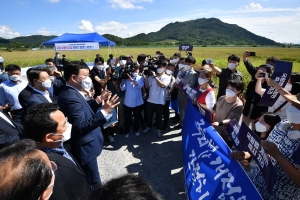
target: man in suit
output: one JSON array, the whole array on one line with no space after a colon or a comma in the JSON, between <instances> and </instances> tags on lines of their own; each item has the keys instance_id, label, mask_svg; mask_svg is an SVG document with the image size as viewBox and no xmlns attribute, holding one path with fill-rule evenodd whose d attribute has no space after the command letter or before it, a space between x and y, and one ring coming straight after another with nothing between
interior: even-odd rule
<instances>
[{"instance_id":1,"label":"man in suit","mask_svg":"<svg viewBox=\"0 0 300 200\"><path fill-rule=\"evenodd\" d=\"M43 103L55 102L52 96L49 92L48 90L51 86L52 83L50 79L48 74L47 69L43 68L36 68L31 70L28 76L29 81L33 83L33 90L27 101L27 109L38 104Z\"/></svg>"},{"instance_id":2,"label":"man in suit","mask_svg":"<svg viewBox=\"0 0 300 200\"><path fill-rule=\"evenodd\" d=\"M30 139L32 139L40 144L39 148L46 153L50 161L56 162L57 168L55 172L55 178L53 192L50 200L56 200L65 199L63 200L87 199L91 191L91 187L85 174L77 161L71 154L71 153L64 149L64 141L68 140L71 136L72 125L68 123L67 119L59 109L58 104L48 103L42 103L28 109L24 121L24 128Z\"/></svg>"},{"instance_id":3,"label":"man in suit","mask_svg":"<svg viewBox=\"0 0 300 200\"><path fill-rule=\"evenodd\" d=\"M87 102L84 97L84 86L86 85L90 70L86 63L79 61L72 61L64 68L64 76L67 84L63 91L58 95L58 104L61 110L73 126L71 135L72 135L70 142L71 146L71 151L81 166L88 177L93 188L94 189L98 188L101 184L100 176L98 171L97 158L101 153L103 144L103 136L99 126L105 124L111 116L112 109L116 107L119 103L117 103L118 99L117 94L111 97L111 93L105 91L94 100ZM102 107L100 112L94 113L100 106L102 102Z\"/></svg>"},{"instance_id":4,"label":"man in suit","mask_svg":"<svg viewBox=\"0 0 300 200\"><path fill-rule=\"evenodd\" d=\"M18 141L22 138L24 137L23 132L23 127L22 125L12 121L10 117L7 115L1 110L0 111L0 149L1 149L14 143Z\"/></svg>"},{"instance_id":5,"label":"man in suit","mask_svg":"<svg viewBox=\"0 0 300 200\"><path fill-rule=\"evenodd\" d=\"M18 99L22 107L22 108L26 108L27 106L27 101L33 90L33 85L30 81L28 77L30 72L33 68L29 68L26 72L27 79L28 81L28 85L22 90L18 96Z\"/></svg>"},{"instance_id":6,"label":"man in suit","mask_svg":"<svg viewBox=\"0 0 300 200\"><path fill-rule=\"evenodd\" d=\"M49 91L54 98L56 99L61 91L63 90L66 84L66 82L64 78L61 73L62 72L57 71L57 69L56 67L52 65L48 65L46 68L50 77L50 79L52 82L52 84L50 88L49 87Z\"/></svg>"}]
</instances>

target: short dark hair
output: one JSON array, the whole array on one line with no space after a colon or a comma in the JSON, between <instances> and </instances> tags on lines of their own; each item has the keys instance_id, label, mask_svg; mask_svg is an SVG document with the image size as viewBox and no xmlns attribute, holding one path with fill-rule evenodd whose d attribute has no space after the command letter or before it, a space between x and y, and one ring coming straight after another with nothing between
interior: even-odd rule
<instances>
[{"instance_id":1,"label":"short dark hair","mask_svg":"<svg viewBox=\"0 0 300 200\"><path fill-rule=\"evenodd\" d=\"M0 150L0 181L0 199L11 200L21 199L24 200L37 200L47 188L50 184L52 177L52 171L50 167L37 155L38 151L36 143L33 140L25 139L18 142Z\"/></svg>"},{"instance_id":2,"label":"short dark hair","mask_svg":"<svg viewBox=\"0 0 300 200\"><path fill-rule=\"evenodd\" d=\"M163 60L159 59L156 63L157 66L163 66L164 67L168 65L168 62L165 60Z\"/></svg>"},{"instance_id":3,"label":"short dark hair","mask_svg":"<svg viewBox=\"0 0 300 200\"><path fill-rule=\"evenodd\" d=\"M267 58L266 62L270 62L275 63L276 59L277 60L279 59L273 56L272 56L268 58Z\"/></svg>"},{"instance_id":4,"label":"short dark hair","mask_svg":"<svg viewBox=\"0 0 300 200\"><path fill-rule=\"evenodd\" d=\"M56 52L55 55L59 54L59 52Z\"/></svg>"},{"instance_id":5,"label":"short dark hair","mask_svg":"<svg viewBox=\"0 0 300 200\"><path fill-rule=\"evenodd\" d=\"M50 114L58 110L59 110L59 106L57 104L49 103L43 103L32 107L28 109L25 116L24 115L23 124L25 132L28 136L30 138L37 142L42 142L42 141L46 134L53 133L55 133L57 129L58 123L50 117Z\"/></svg>"},{"instance_id":6,"label":"short dark hair","mask_svg":"<svg viewBox=\"0 0 300 200\"><path fill-rule=\"evenodd\" d=\"M143 61L145 61L147 56L148 55L143 54L139 54L137 58L137 60L138 62Z\"/></svg>"},{"instance_id":7,"label":"short dark hair","mask_svg":"<svg viewBox=\"0 0 300 200\"><path fill-rule=\"evenodd\" d=\"M47 62L51 62L54 63L54 59L53 58L49 58L45 60L45 65Z\"/></svg>"},{"instance_id":8,"label":"short dark hair","mask_svg":"<svg viewBox=\"0 0 300 200\"><path fill-rule=\"evenodd\" d=\"M263 64L264 65L260 65L258 68L258 69L263 68L265 68L267 73L269 73L269 77L271 74L271 69L269 65Z\"/></svg>"},{"instance_id":9,"label":"short dark hair","mask_svg":"<svg viewBox=\"0 0 300 200\"><path fill-rule=\"evenodd\" d=\"M9 72L10 71L21 71L21 69L18 65L12 64L8 64L5 69L5 71Z\"/></svg>"},{"instance_id":10,"label":"short dark hair","mask_svg":"<svg viewBox=\"0 0 300 200\"><path fill-rule=\"evenodd\" d=\"M175 67L175 64L173 63L168 63L167 67L168 66Z\"/></svg>"},{"instance_id":11,"label":"short dark hair","mask_svg":"<svg viewBox=\"0 0 300 200\"><path fill-rule=\"evenodd\" d=\"M268 112L264 114L264 119L265 123L271 126L270 130L267 132L270 133L272 131L276 124L278 124L281 120L281 118L277 115L273 113Z\"/></svg>"},{"instance_id":12,"label":"short dark hair","mask_svg":"<svg viewBox=\"0 0 300 200\"><path fill-rule=\"evenodd\" d=\"M185 58L185 62L195 64L196 63L196 59L194 57L190 56L189 56Z\"/></svg>"},{"instance_id":13,"label":"short dark hair","mask_svg":"<svg viewBox=\"0 0 300 200\"><path fill-rule=\"evenodd\" d=\"M181 58L181 57L180 53L174 53L173 58L175 56L179 58Z\"/></svg>"},{"instance_id":14,"label":"short dark hair","mask_svg":"<svg viewBox=\"0 0 300 200\"><path fill-rule=\"evenodd\" d=\"M68 63L66 67L64 67L64 76L66 81L70 81L69 80L72 75L74 75L78 76L80 69L88 69L90 72L90 69L86 63L81 61L72 61Z\"/></svg>"},{"instance_id":15,"label":"short dark hair","mask_svg":"<svg viewBox=\"0 0 300 200\"><path fill-rule=\"evenodd\" d=\"M240 61L240 59L237 55L233 54L228 57L228 61L231 60L233 60L239 63Z\"/></svg>"},{"instance_id":16,"label":"short dark hair","mask_svg":"<svg viewBox=\"0 0 300 200\"><path fill-rule=\"evenodd\" d=\"M96 63L100 61L101 61L103 65L104 63L104 58L102 57L97 57L96 59L95 57L94 63Z\"/></svg>"},{"instance_id":17,"label":"short dark hair","mask_svg":"<svg viewBox=\"0 0 300 200\"><path fill-rule=\"evenodd\" d=\"M202 64L201 65L203 66L207 64L206 60L204 60L206 59L202 60Z\"/></svg>"},{"instance_id":18,"label":"short dark hair","mask_svg":"<svg viewBox=\"0 0 300 200\"><path fill-rule=\"evenodd\" d=\"M159 51L156 51L156 54L163 54Z\"/></svg>"},{"instance_id":19,"label":"short dark hair","mask_svg":"<svg viewBox=\"0 0 300 200\"><path fill-rule=\"evenodd\" d=\"M113 58L113 54L109 54L109 57L112 58Z\"/></svg>"},{"instance_id":20,"label":"short dark hair","mask_svg":"<svg viewBox=\"0 0 300 200\"><path fill-rule=\"evenodd\" d=\"M28 79L30 82L31 83L34 85L34 84L33 80L35 79L39 79L40 73L42 72L46 72L48 73L47 69L44 67L39 67L31 69L28 75Z\"/></svg>"},{"instance_id":21,"label":"short dark hair","mask_svg":"<svg viewBox=\"0 0 300 200\"><path fill-rule=\"evenodd\" d=\"M31 70L35 68L29 68L26 72L26 76L28 77Z\"/></svg>"},{"instance_id":22,"label":"short dark hair","mask_svg":"<svg viewBox=\"0 0 300 200\"><path fill-rule=\"evenodd\" d=\"M139 176L137 176L132 174L128 174L117 178L115 178L109 181L103 185L99 188L93 191L89 198L89 200L98 200L102 199L109 200L121 199L132 200L163 200L163 199L153 188L146 180Z\"/></svg>"},{"instance_id":23,"label":"short dark hair","mask_svg":"<svg viewBox=\"0 0 300 200\"><path fill-rule=\"evenodd\" d=\"M238 91L241 91L240 94L242 93L244 89L244 85L243 81L238 80L236 79L232 79L228 81L228 85L229 85L234 88Z\"/></svg>"}]
</instances>

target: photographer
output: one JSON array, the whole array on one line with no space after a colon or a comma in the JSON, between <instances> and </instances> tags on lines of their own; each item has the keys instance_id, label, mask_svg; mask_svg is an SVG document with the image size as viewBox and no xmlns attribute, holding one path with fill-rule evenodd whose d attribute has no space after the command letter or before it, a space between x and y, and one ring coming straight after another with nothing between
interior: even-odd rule
<instances>
[{"instance_id":1,"label":"photographer","mask_svg":"<svg viewBox=\"0 0 300 200\"><path fill-rule=\"evenodd\" d=\"M105 79L107 81L103 86L103 88L107 87L107 90L111 91L112 95L113 95L117 94L119 98L117 101L121 103L117 106L118 113L119 129L119 133L122 134L124 133L124 93L119 86L120 86L121 80L121 78L115 75L115 71L112 67L108 67L107 69L106 67L106 73L107 75Z\"/></svg>"},{"instance_id":2,"label":"photographer","mask_svg":"<svg viewBox=\"0 0 300 200\"><path fill-rule=\"evenodd\" d=\"M170 82L170 76L166 75L164 71L163 65L163 63L167 61L163 61L161 60L156 63L157 64L157 68L156 70L157 74L153 71L151 69L149 78L148 75L145 75L145 87L149 89L149 96L147 100L147 126L145 130L144 129L144 133L147 133L151 131L152 125L152 120L154 113L156 114L157 136L160 137L162 136L161 130L162 126L162 115L165 103L166 88Z\"/></svg>"},{"instance_id":3,"label":"photographer","mask_svg":"<svg viewBox=\"0 0 300 200\"><path fill-rule=\"evenodd\" d=\"M95 93L94 98L95 98L101 94L101 84L102 84L106 83L105 76L105 68L103 64L104 64L104 59L101 57L97 57L94 62L94 66L90 73L91 79L92 79L95 91Z\"/></svg>"},{"instance_id":4,"label":"photographer","mask_svg":"<svg viewBox=\"0 0 300 200\"><path fill-rule=\"evenodd\" d=\"M143 104L143 100L141 90L143 88L144 84L144 80L143 76L138 75L139 70L139 66L138 64L134 64L131 69L131 73L126 73L127 79L123 78L122 78L121 82L121 86L120 86L122 91L125 91L124 103L124 107L125 129L125 133L126 133L125 137L127 138L129 137L131 120L133 115L134 120L133 127L134 132L137 137L139 134L139 120L140 114L142 110Z\"/></svg>"}]
</instances>

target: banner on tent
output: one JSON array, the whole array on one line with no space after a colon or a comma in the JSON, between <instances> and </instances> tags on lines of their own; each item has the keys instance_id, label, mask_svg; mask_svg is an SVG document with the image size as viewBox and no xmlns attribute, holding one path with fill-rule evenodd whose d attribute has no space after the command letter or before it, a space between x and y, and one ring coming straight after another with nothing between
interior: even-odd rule
<instances>
[{"instance_id":1,"label":"banner on tent","mask_svg":"<svg viewBox=\"0 0 300 200\"><path fill-rule=\"evenodd\" d=\"M98 50L99 48L99 43L97 42L88 42L84 43L80 42L81 43L55 43L55 50L58 51L62 51L83 50Z\"/></svg>"},{"instance_id":2,"label":"banner on tent","mask_svg":"<svg viewBox=\"0 0 300 200\"><path fill-rule=\"evenodd\" d=\"M186 191L187 199L191 200L218 199L262 199L260 195L242 168L240 164L233 159L230 159L230 149L211 125L192 105L190 99L186 110L183 128L183 152L184 168L186 184Z\"/></svg>"}]
</instances>

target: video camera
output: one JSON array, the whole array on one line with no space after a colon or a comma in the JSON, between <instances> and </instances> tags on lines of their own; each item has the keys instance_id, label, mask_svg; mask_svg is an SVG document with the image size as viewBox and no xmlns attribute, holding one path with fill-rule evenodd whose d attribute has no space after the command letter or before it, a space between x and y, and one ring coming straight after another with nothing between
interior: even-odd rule
<instances>
[{"instance_id":1,"label":"video camera","mask_svg":"<svg viewBox=\"0 0 300 200\"><path fill-rule=\"evenodd\" d=\"M121 68L120 73L120 78L123 79L128 79L127 73L129 75L131 75L131 72L133 72L133 68L131 67L133 67L133 63L129 62L127 62L124 68Z\"/></svg>"},{"instance_id":2,"label":"video camera","mask_svg":"<svg viewBox=\"0 0 300 200\"><path fill-rule=\"evenodd\" d=\"M145 66L144 64L144 75L149 75L147 76L151 75L151 71L154 71L155 72L157 68L157 66L155 66L157 61L158 60L149 59L147 65Z\"/></svg>"}]
</instances>

